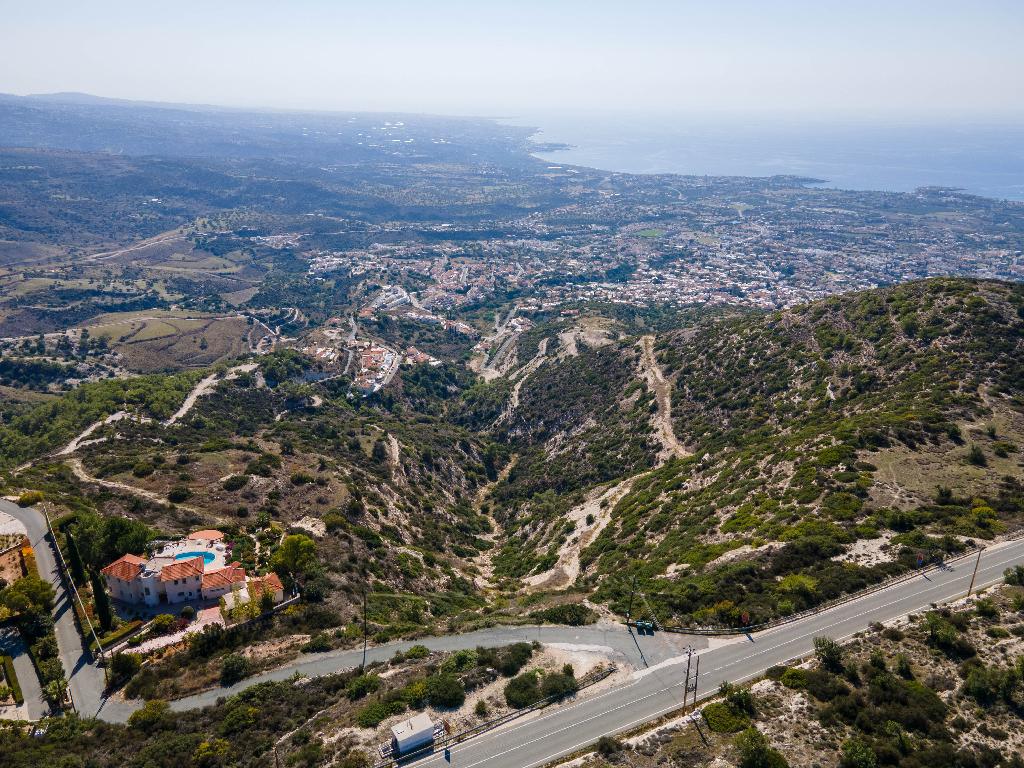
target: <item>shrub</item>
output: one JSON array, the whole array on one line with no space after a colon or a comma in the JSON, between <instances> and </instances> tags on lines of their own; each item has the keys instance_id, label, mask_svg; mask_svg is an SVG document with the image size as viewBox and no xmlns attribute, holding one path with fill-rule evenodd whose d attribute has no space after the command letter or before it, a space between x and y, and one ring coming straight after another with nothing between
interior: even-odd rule
<instances>
[{"instance_id":1,"label":"shrub","mask_svg":"<svg viewBox=\"0 0 1024 768\"><path fill-rule=\"evenodd\" d=\"M512 708L521 709L533 705L543 698L538 682L538 675L534 670L516 676L506 684L504 691L506 701Z\"/></svg>"},{"instance_id":2,"label":"shrub","mask_svg":"<svg viewBox=\"0 0 1024 768\"><path fill-rule=\"evenodd\" d=\"M452 674L439 674L428 677L426 681L426 694L432 706L443 708L455 708L461 706L465 699L465 692L462 682Z\"/></svg>"},{"instance_id":3,"label":"shrub","mask_svg":"<svg viewBox=\"0 0 1024 768\"><path fill-rule=\"evenodd\" d=\"M229 686L240 681L248 674L250 666L248 659L240 654L227 654L222 661L221 676L221 684L224 686Z\"/></svg>"},{"instance_id":4,"label":"shrub","mask_svg":"<svg viewBox=\"0 0 1024 768\"><path fill-rule=\"evenodd\" d=\"M477 652L470 649L464 649L455 652L447 657L441 665L441 670L448 673L463 672L476 666L477 664Z\"/></svg>"},{"instance_id":5,"label":"shrub","mask_svg":"<svg viewBox=\"0 0 1024 768\"><path fill-rule=\"evenodd\" d=\"M290 480L291 483L296 486L313 483L316 479L308 473L301 471L296 471L291 475Z\"/></svg>"},{"instance_id":6,"label":"shrub","mask_svg":"<svg viewBox=\"0 0 1024 768\"><path fill-rule=\"evenodd\" d=\"M914 678L914 674L911 665L910 661L906 654L901 653L896 656L896 671L902 678L910 680Z\"/></svg>"},{"instance_id":7,"label":"shrub","mask_svg":"<svg viewBox=\"0 0 1024 768\"><path fill-rule=\"evenodd\" d=\"M496 669L504 676L511 677L517 674L528 661L532 658L533 648L530 643L520 642L508 646L501 651L498 656Z\"/></svg>"},{"instance_id":8,"label":"shrub","mask_svg":"<svg viewBox=\"0 0 1024 768\"><path fill-rule=\"evenodd\" d=\"M788 764L782 754L770 746L765 737L756 727L749 727L736 737L735 744L739 754L738 768L788 768Z\"/></svg>"},{"instance_id":9,"label":"shrub","mask_svg":"<svg viewBox=\"0 0 1024 768\"><path fill-rule=\"evenodd\" d=\"M320 653L330 651L332 647L331 641L326 633L318 633L310 638L301 648L302 651L308 653Z\"/></svg>"},{"instance_id":10,"label":"shrub","mask_svg":"<svg viewBox=\"0 0 1024 768\"><path fill-rule=\"evenodd\" d=\"M430 651L426 646L417 644L411 647L403 653L404 658L408 660L416 660L426 658L430 655Z\"/></svg>"},{"instance_id":11,"label":"shrub","mask_svg":"<svg viewBox=\"0 0 1024 768\"><path fill-rule=\"evenodd\" d=\"M140 461L135 464L132 469L132 473L135 477L142 478L152 475L155 470L154 466L150 462L144 461Z\"/></svg>"},{"instance_id":12,"label":"shrub","mask_svg":"<svg viewBox=\"0 0 1024 768\"><path fill-rule=\"evenodd\" d=\"M169 501L177 504L186 501L192 495L190 489L184 486L176 486L169 491L167 497Z\"/></svg>"},{"instance_id":13,"label":"shrub","mask_svg":"<svg viewBox=\"0 0 1024 768\"><path fill-rule=\"evenodd\" d=\"M796 668L788 668L780 679L781 683L788 688L793 689L802 689L806 687L807 683L807 676L804 670Z\"/></svg>"},{"instance_id":14,"label":"shrub","mask_svg":"<svg viewBox=\"0 0 1024 768\"><path fill-rule=\"evenodd\" d=\"M151 627L151 631L155 634L167 634L176 625L177 621L176 617L171 614L163 613L156 616L153 620Z\"/></svg>"},{"instance_id":15,"label":"shrub","mask_svg":"<svg viewBox=\"0 0 1024 768\"><path fill-rule=\"evenodd\" d=\"M12 657L8 655L3 655L2 662L4 676L14 698L16 704L20 706L24 701L24 699L14 667Z\"/></svg>"},{"instance_id":16,"label":"shrub","mask_svg":"<svg viewBox=\"0 0 1024 768\"><path fill-rule=\"evenodd\" d=\"M35 490L23 492L18 498L16 503L17 503L19 507L28 507L38 504L44 500L44 495L41 491Z\"/></svg>"},{"instance_id":17,"label":"shrub","mask_svg":"<svg viewBox=\"0 0 1024 768\"><path fill-rule=\"evenodd\" d=\"M970 658L976 655L976 650L968 638L961 636L958 625L963 620L955 614L945 616L937 612L933 611L926 614L925 619L928 642L931 645L940 649L949 657L953 659L963 659Z\"/></svg>"},{"instance_id":18,"label":"shrub","mask_svg":"<svg viewBox=\"0 0 1024 768\"><path fill-rule=\"evenodd\" d=\"M967 457L967 461L972 465L982 467L987 466L987 459L979 446L975 445L971 445Z\"/></svg>"},{"instance_id":19,"label":"shrub","mask_svg":"<svg viewBox=\"0 0 1024 768\"><path fill-rule=\"evenodd\" d=\"M981 617L991 619L997 619L1000 614L998 607L992 599L988 598L984 598L977 601L974 606L976 614Z\"/></svg>"},{"instance_id":20,"label":"shrub","mask_svg":"<svg viewBox=\"0 0 1024 768\"><path fill-rule=\"evenodd\" d=\"M828 702L841 695L848 694L851 690L845 683L834 675L824 670L809 670L804 672L805 686L809 694L819 701Z\"/></svg>"},{"instance_id":21,"label":"shrub","mask_svg":"<svg viewBox=\"0 0 1024 768\"><path fill-rule=\"evenodd\" d=\"M128 723L130 727L144 731L148 731L155 728L163 722L170 712L169 704L165 701L154 699L145 703L142 708L134 712L129 716Z\"/></svg>"},{"instance_id":22,"label":"shrub","mask_svg":"<svg viewBox=\"0 0 1024 768\"><path fill-rule=\"evenodd\" d=\"M475 706L474 711L477 716L482 718L487 717L489 713L489 709L486 703L483 699L479 699Z\"/></svg>"},{"instance_id":23,"label":"shrub","mask_svg":"<svg viewBox=\"0 0 1024 768\"><path fill-rule=\"evenodd\" d=\"M260 711L257 707L242 704L229 710L222 720L218 729L221 735L229 735L250 729L258 722Z\"/></svg>"},{"instance_id":24,"label":"shrub","mask_svg":"<svg viewBox=\"0 0 1024 768\"><path fill-rule=\"evenodd\" d=\"M610 736L603 736L598 739L596 746L597 751L601 756L606 758L615 756L622 751L623 747L622 743L615 738Z\"/></svg>"},{"instance_id":25,"label":"shrub","mask_svg":"<svg viewBox=\"0 0 1024 768\"><path fill-rule=\"evenodd\" d=\"M732 686L728 684L723 684L723 691L727 702L735 711L744 713L752 717L756 715L756 709L754 699L752 694L748 688L740 688Z\"/></svg>"},{"instance_id":26,"label":"shrub","mask_svg":"<svg viewBox=\"0 0 1024 768\"><path fill-rule=\"evenodd\" d=\"M826 669L830 671L837 672L843 670L843 657L844 653L842 647L833 639L826 637L815 637L813 642L816 656L820 664Z\"/></svg>"},{"instance_id":27,"label":"shrub","mask_svg":"<svg viewBox=\"0 0 1024 768\"><path fill-rule=\"evenodd\" d=\"M247 475L231 475L225 479L222 485L225 491L233 492L242 488L247 484L249 479Z\"/></svg>"},{"instance_id":28,"label":"shrub","mask_svg":"<svg viewBox=\"0 0 1024 768\"><path fill-rule=\"evenodd\" d=\"M1024 586L1024 565L1017 565L1004 570L1004 580L1007 585Z\"/></svg>"},{"instance_id":29,"label":"shrub","mask_svg":"<svg viewBox=\"0 0 1024 768\"><path fill-rule=\"evenodd\" d=\"M596 613L581 603L554 606L530 613L530 617L536 621L573 626L580 626L595 623L597 619Z\"/></svg>"},{"instance_id":30,"label":"shrub","mask_svg":"<svg viewBox=\"0 0 1024 768\"><path fill-rule=\"evenodd\" d=\"M841 750L840 768L875 768L877 761L874 751L865 743L858 738L847 739L842 745Z\"/></svg>"},{"instance_id":31,"label":"shrub","mask_svg":"<svg viewBox=\"0 0 1024 768\"><path fill-rule=\"evenodd\" d=\"M365 696L378 690L381 685L381 680L379 676L371 674L363 674L352 678L346 687L346 696L351 700L357 700Z\"/></svg>"},{"instance_id":32,"label":"shrub","mask_svg":"<svg viewBox=\"0 0 1024 768\"><path fill-rule=\"evenodd\" d=\"M741 731L750 726L750 719L742 712L738 712L726 702L715 702L704 706L702 714L710 729L718 733L735 733Z\"/></svg>"},{"instance_id":33,"label":"shrub","mask_svg":"<svg viewBox=\"0 0 1024 768\"><path fill-rule=\"evenodd\" d=\"M428 702L426 679L424 678L412 681L400 691L400 698L409 704L409 706L416 708L421 708L426 706Z\"/></svg>"},{"instance_id":34,"label":"shrub","mask_svg":"<svg viewBox=\"0 0 1024 768\"><path fill-rule=\"evenodd\" d=\"M110 683L113 688L132 678L141 668L141 658L138 654L118 652L113 655L110 662Z\"/></svg>"},{"instance_id":35,"label":"shrub","mask_svg":"<svg viewBox=\"0 0 1024 768\"><path fill-rule=\"evenodd\" d=\"M895 627L886 627L882 633L883 637L889 640L898 642L904 638L904 633L899 629Z\"/></svg>"},{"instance_id":36,"label":"shrub","mask_svg":"<svg viewBox=\"0 0 1024 768\"><path fill-rule=\"evenodd\" d=\"M781 679L784 674L789 668L783 665L772 665L766 671L766 677L773 680L778 681Z\"/></svg>"},{"instance_id":37,"label":"shrub","mask_svg":"<svg viewBox=\"0 0 1024 768\"><path fill-rule=\"evenodd\" d=\"M366 705L359 710L356 716L357 725L364 728L370 728L375 727L389 717L400 713L404 711L406 707L405 703L399 700L385 701L374 702Z\"/></svg>"},{"instance_id":38,"label":"shrub","mask_svg":"<svg viewBox=\"0 0 1024 768\"><path fill-rule=\"evenodd\" d=\"M578 689L578 684L574 676L563 672L546 675L543 680L541 686L541 693L544 698L553 698L558 700L575 693Z\"/></svg>"},{"instance_id":39,"label":"shrub","mask_svg":"<svg viewBox=\"0 0 1024 768\"><path fill-rule=\"evenodd\" d=\"M196 615L196 611L194 607L189 605L185 605L181 610L180 614L181 618L186 620L190 622L194 619Z\"/></svg>"}]
</instances>

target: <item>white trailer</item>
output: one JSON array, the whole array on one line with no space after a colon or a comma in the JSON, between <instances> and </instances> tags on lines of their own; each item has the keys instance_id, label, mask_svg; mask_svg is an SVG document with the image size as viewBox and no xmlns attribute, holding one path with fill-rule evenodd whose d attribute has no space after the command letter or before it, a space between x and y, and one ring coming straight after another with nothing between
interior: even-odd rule
<instances>
[{"instance_id":1,"label":"white trailer","mask_svg":"<svg viewBox=\"0 0 1024 768\"><path fill-rule=\"evenodd\" d=\"M394 755L401 755L425 746L433 742L435 731L435 725L426 713L421 713L392 727L392 750Z\"/></svg>"}]
</instances>

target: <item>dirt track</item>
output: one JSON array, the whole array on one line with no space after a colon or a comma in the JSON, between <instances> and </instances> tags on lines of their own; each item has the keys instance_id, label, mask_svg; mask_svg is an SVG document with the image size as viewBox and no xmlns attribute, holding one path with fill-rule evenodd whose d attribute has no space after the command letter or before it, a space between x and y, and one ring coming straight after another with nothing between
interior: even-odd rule
<instances>
[{"instance_id":1,"label":"dirt track","mask_svg":"<svg viewBox=\"0 0 1024 768\"><path fill-rule=\"evenodd\" d=\"M659 457L660 462L674 456L682 458L692 454L676 437L672 422L671 384L665 379L656 360L653 349L653 336L648 335L641 338L643 374L656 399L657 411L652 417L658 439L663 447Z\"/></svg>"}]
</instances>

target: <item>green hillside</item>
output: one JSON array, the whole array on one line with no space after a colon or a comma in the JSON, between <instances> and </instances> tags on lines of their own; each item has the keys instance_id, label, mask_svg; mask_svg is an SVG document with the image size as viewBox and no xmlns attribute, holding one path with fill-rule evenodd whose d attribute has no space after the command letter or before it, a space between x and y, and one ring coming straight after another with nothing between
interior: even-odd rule
<instances>
[{"instance_id":1,"label":"green hillside","mask_svg":"<svg viewBox=\"0 0 1024 768\"><path fill-rule=\"evenodd\" d=\"M932 280L827 299L779 313L709 323L663 336L658 343L660 364L673 382L673 421L677 437L693 449L693 457L673 461L638 479L613 510L610 523L582 554L583 582L597 587L597 595L623 610L632 574L636 574L660 620L723 624L754 623L792 612L864 586L938 554L961 551L973 541L989 539L1024 523L1024 485L1019 448L1024 434L1024 289L1020 285L962 280Z\"/></svg>"}]
</instances>

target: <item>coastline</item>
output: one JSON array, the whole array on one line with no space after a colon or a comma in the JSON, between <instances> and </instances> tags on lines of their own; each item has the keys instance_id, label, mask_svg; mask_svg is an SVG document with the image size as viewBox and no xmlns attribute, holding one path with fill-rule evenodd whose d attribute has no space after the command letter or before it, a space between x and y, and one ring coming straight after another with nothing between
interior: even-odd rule
<instances>
[{"instance_id":1,"label":"coastline","mask_svg":"<svg viewBox=\"0 0 1024 768\"><path fill-rule=\"evenodd\" d=\"M850 191L912 193L922 188L938 188L1005 201L1024 202L1024 157L1017 148L1024 142L1024 126L999 125L953 126L934 124L909 125L806 123L780 121L720 123L704 120L688 123L663 117L611 116L594 118L532 115L518 118L499 118L499 124L534 130L526 139L526 152L542 162L631 174L764 178L784 176L815 180L814 185Z\"/></svg>"}]
</instances>

